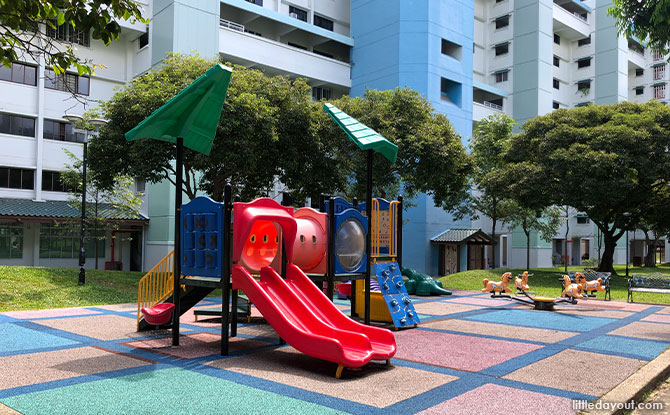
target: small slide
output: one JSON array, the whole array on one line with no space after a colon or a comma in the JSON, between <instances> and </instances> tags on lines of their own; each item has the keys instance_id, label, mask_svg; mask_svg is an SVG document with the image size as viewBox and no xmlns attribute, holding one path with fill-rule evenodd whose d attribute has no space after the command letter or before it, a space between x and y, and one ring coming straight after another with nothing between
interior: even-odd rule
<instances>
[{"instance_id":1,"label":"small slide","mask_svg":"<svg viewBox=\"0 0 670 415\"><path fill-rule=\"evenodd\" d=\"M357 322L344 315L310 279L300 268L293 264L287 264L287 277L286 281L296 294L319 318L331 326L350 331L362 333L368 337L371 343L373 350L373 355L372 360L386 360L391 358L396 352L396 347L395 338L392 332L386 329L365 325Z\"/></svg>"},{"instance_id":2,"label":"small slide","mask_svg":"<svg viewBox=\"0 0 670 415\"><path fill-rule=\"evenodd\" d=\"M301 298L312 298L309 293L300 297L293 288L271 267L262 267L260 282L254 279L245 268L237 265L233 268L233 287L244 291L250 300L264 316L268 322L285 341L298 350L310 356L337 363L338 367L337 378L341 373L343 367L361 367L373 359L389 359L395 352L395 342L390 331L392 345L388 345L385 353L380 352L367 335L358 330L332 325L331 321L336 321L335 312L346 318L331 302L328 309L321 308L312 310L313 305L307 305ZM296 269L291 270L292 275L296 275ZM374 343L381 341L376 337Z\"/></svg>"}]
</instances>

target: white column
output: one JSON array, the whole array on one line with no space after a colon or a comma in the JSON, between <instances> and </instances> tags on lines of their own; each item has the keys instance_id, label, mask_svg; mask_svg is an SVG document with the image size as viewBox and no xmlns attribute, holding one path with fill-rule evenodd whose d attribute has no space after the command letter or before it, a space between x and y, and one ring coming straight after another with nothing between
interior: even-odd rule
<instances>
[{"instance_id":1,"label":"white column","mask_svg":"<svg viewBox=\"0 0 670 415\"><path fill-rule=\"evenodd\" d=\"M35 200L42 200L42 177L43 155L43 131L44 109L44 78L45 66L44 57L40 56L38 64L37 83L37 106L36 133L35 141L36 139L35 182Z\"/></svg>"}]
</instances>

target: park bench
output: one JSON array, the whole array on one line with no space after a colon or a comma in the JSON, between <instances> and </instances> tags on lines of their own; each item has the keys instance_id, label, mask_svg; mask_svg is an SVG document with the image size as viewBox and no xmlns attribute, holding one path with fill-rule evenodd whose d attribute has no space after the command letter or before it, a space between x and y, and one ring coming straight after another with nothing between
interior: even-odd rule
<instances>
[{"instance_id":1,"label":"park bench","mask_svg":"<svg viewBox=\"0 0 670 415\"><path fill-rule=\"evenodd\" d=\"M657 273L653 273L648 275L643 275L635 274L630 278L628 280L628 302L633 302L633 292L642 292L659 293L670 294L670 275L668 275Z\"/></svg>"},{"instance_id":2,"label":"park bench","mask_svg":"<svg viewBox=\"0 0 670 415\"><path fill-rule=\"evenodd\" d=\"M611 278L611 272L601 272L591 269L586 269L583 271L568 271L568 274L572 282L572 283L576 283L575 274L578 272L582 272L586 278L587 281L597 280L598 278L602 278L602 287L604 288L605 298L606 301L611 300L610 282ZM586 296L591 297L596 297L596 290L592 290L589 292L585 293ZM562 286L563 282L563 278L561 277L558 279Z\"/></svg>"}]
</instances>

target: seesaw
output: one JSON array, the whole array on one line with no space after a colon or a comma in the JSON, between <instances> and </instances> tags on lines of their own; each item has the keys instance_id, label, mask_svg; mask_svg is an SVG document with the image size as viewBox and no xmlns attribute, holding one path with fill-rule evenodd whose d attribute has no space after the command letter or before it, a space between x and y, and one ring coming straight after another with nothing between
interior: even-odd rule
<instances>
[{"instance_id":1,"label":"seesaw","mask_svg":"<svg viewBox=\"0 0 670 415\"><path fill-rule=\"evenodd\" d=\"M509 295L512 291L508 286L511 281L512 275L509 271L501 275L501 280L497 282L483 279L484 287L481 292L492 292L491 298L500 298L513 300L533 306L535 310L549 311L553 311L556 304L563 303L577 304L577 299L584 298L582 285L578 284L572 283L569 276L563 275L563 282L564 288L561 297L555 298L534 295L530 290L528 283L529 274L526 271L515 279L515 287L518 290L515 296Z\"/></svg>"}]
</instances>

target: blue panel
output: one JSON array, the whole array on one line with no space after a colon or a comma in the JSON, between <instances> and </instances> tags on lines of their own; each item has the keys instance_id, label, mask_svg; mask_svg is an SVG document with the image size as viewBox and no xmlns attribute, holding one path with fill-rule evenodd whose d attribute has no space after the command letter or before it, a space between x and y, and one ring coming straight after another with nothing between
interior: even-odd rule
<instances>
[{"instance_id":1,"label":"blue panel","mask_svg":"<svg viewBox=\"0 0 670 415\"><path fill-rule=\"evenodd\" d=\"M335 213L336 215L342 213L344 210L353 208L353 204L341 197L335 197L334 200L334 205ZM327 213L329 210L329 200L325 200L325 209Z\"/></svg>"},{"instance_id":2,"label":"blue panel","mask_svg":"<svg viewBox=\"0 0 670 415\"><path fill-rule=\"evenodd\" d=\"M0 353L13 352L21 350L29 350L43 348L65 346L77 344L78 342L27 328L14 324L8 323L4 323L0 325L0 336L3 340L0 344Z\"/></svg>"},{"instance_id":3,"label":"blue panel","mask_svg":"<svg viewBox=\"0 0 670 415\"><path fill-rule=\"evenodd\" d=\"M395 326L398 327L408 327L420 323L420 319L406 290L398 264L395 262L387 262L383 263L375 263L374 268L375 274L385 301L388 307Z\"/></svg>"},{"instance_id":4,"label":"blue panel","mask_svg":"<svg viewBox=\"0 0 670 415\"><path fill-rule=\"evenodd\" d=\"M182 226L181 241L182 274L190 276L221 277L223 269L223 222L224 204L216 202L207 197L197 197L190 202L182 206L181 215Z\"/></svg>"},{"instance_id":5,"label":"blue panel","mask_svg":"<svg viewBox=\"0 0 670 415\"><path fill-rule=\"evenodd\" d=\"M368 227L368 222L366 217L356 210L349 208L337 213L338 205L336 200L335 207L336 211L335 218L335 235L333 235L332 240L336 241L338 232L342 224L349 219L357 220L361 226L365 235L367 235ZM335 263L335 274L354 273L362 273L366 272L366 267L367 255L364 255L360 264L355 270L348 270L343 267L336 254L338 246L334 243L332 249L332 253ZM348 203L343 198L343 202Z\"/></svg>"}]
</instances>

